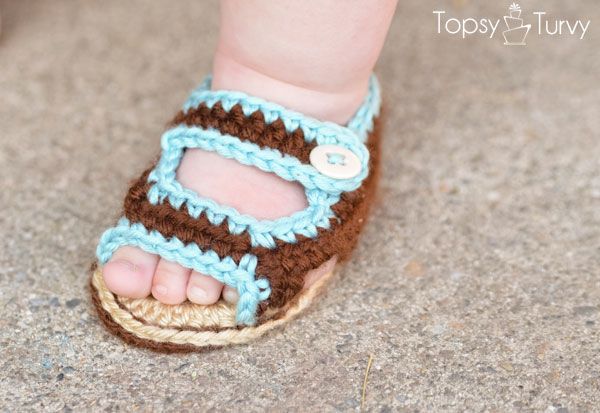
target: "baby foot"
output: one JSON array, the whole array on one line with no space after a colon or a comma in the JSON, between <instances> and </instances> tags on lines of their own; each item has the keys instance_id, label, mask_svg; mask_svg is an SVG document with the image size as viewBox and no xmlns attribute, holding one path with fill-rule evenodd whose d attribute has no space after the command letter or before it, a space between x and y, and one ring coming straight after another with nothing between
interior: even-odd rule
<instances>
[{"instance_id":1,"label":"baby foot","mask_svg":"<svg viewBox=\"0 0 600 413\"><path fill-rule=\"evenodd\" d=\"M177 172L177 179L184 186L204 197L209 198L222 205L233 207L242 213L264 220L272 220L290 215L308 206L303 187L299 183L287 181L275 175L221 156L215 153L196 149L188 149L184 155ZM179 304L188 299L195 303L207 305L217 302L222 297L231 303L237 300L237 290L225 286L210 276L193 271L180 265L133 247L123 247L118 249L103 269L104 280L109 290L118 295L133 298L142 298L151 295L164 304ZM234 69L220 70L227 78L223 88L236 89L274 101L320 118L342 123L350 118L366 92L365 85L358 85L350 100L347 93L318 92L313 88L304 89L258 73L235 64L220 65ZM334 258L318 268L309 272L305 279L305 288L333 269ZM319 106L325 108L320 113L309 113L308 108ZM219 82L223 81L216 72L213 84L219 88Z\"/></svg>"}]
</instances>

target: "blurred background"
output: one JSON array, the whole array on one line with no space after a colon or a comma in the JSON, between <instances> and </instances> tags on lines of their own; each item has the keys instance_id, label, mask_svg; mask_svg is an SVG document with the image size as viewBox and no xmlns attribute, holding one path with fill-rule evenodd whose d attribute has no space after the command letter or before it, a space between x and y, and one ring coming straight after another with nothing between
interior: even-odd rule
<instances>
[{"instance_id":1,"label":"blurred background","mask_svg":"<svg viewBox=\"0 0 600 413\"><path fill-rule=\"evenodd\" d=\"M202 354L178 356L160 355L129 347L105 331L94 314L87 291L88 271L99 234L116 219L127 184L158 152L159 137L192 88L209 72L217 33L218 3L193 0L76 1L72 0L1 0L2 32L0 39L0 231L0 353L0 411L233 410L360 411L364 377L369 357L373 358L363 406L368 411L594 411L600 404L600 4L595 0L521 2L523 24L533 24L524 46L506 46L501 33L510 2L401 0L377 70L383 87L386 118L383 169L379 204L354 256L328 294L305 317L251 345ZM495 36L438 33L436 9L445 11L442 22L450 18L501 19ZM556 20L592 20L584 36L538 34L536 11L545 11L552 30Z\"/></svg>"}]
</instances>

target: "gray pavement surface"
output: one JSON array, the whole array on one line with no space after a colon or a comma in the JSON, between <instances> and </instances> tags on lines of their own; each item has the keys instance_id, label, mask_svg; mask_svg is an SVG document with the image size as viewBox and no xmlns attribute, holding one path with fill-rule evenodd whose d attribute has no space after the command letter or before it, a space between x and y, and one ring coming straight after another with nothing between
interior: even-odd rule
<instances>
[{"instance_id":1,"label":"gray pavement surface","mask_svg":"<svg viewBox=\"0 0 600 413\"><path fill-rule=\"evenodd\" d=\"M477 34L465 39L437 32L434 10L447 10L445 17L503 18L508 2L402 0L378 68L387 107L384 165L380 201L355 255L329 293L301 319L251 345L192 355L160 355L130 347L105 331L96 318L87 292L88 270L100 232L116 218L126 186L157 152L159 136L188 93L208 71L217 28L217 3L196 1L1 1L2 33L0 40L0 309L0 411L359 411L366 364L372 355L364 408L368 411L492 411L580 412L600 411L600 6L596 0L552 1L532 0L523 5L526 20L535 25L533 10L546 10L550 19L592 19L586 38L540 35L532 29L525 47L505 47L499 33L493 40Z\"/></svg>"}]
</instances>

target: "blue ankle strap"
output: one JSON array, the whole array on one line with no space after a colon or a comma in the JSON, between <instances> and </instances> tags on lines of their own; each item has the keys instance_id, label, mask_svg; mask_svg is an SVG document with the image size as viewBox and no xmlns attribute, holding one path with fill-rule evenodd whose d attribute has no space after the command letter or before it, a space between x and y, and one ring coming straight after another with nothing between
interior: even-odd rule
<instances>
[{"instance_id":1,"label":"blue ankle strap","mask_svg":"<svg viewBox=\"0 0 600 413\"><path fill-rule=\"evenodd\" d=\"M267 123L271 123L278 119L282 120L288 132L294 132L299 126L303 131L307 142L313 141L318 131L324 127L330 126L337 131L341 129L348 129L358 136L361 142L366 142L369 133L372 129L374 119L379 115L381 103L380 87L376 75L372 74L369 80L369 86L367 96L353 117L345 128L339 125L329 122L323 122L306 116L300 113L287 109L280 105L256 97L250 96L242 92L223 90L211 91L212 76L207 76L202 83L192 93L183 106L184 112L197 107L203 102L211 109L215 103L220 102L225 111L229 111L235 104L240 104L245 115L248 116L257 111L262 112Z\"/></svg>"}]
</instances>

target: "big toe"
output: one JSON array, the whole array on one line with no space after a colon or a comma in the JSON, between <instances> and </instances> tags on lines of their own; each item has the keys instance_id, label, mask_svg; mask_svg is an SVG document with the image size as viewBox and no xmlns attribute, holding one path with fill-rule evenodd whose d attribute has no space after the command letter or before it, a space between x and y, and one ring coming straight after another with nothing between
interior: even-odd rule
<instances>
[{"instance_id":1,"label":"big toe","mask_svg":"<svg viewBox=\"0 0 600 413\"><path fill-rule=\"evenodd\" d=\"M153 276L158 260L157 256L134 247L125 246L118 249L113 255L110 261L104 265L102 270L105 283L108 289L112 292L120 296L132 298L142 298L146 297L150 294Z\"/></svg>"},{"instance_id":2,"label":"big toe","mask_svg":"<svg viewBox=\"0 0 600 413\"><path fill-rule=\"evenodd\" d=\"M171 261L162 259L158 262L152 284L152 295L159 301L165 304L175 305L184 302L186 298L186 288L190 276L191 270Z\"/></svg>"}]
</instances>

